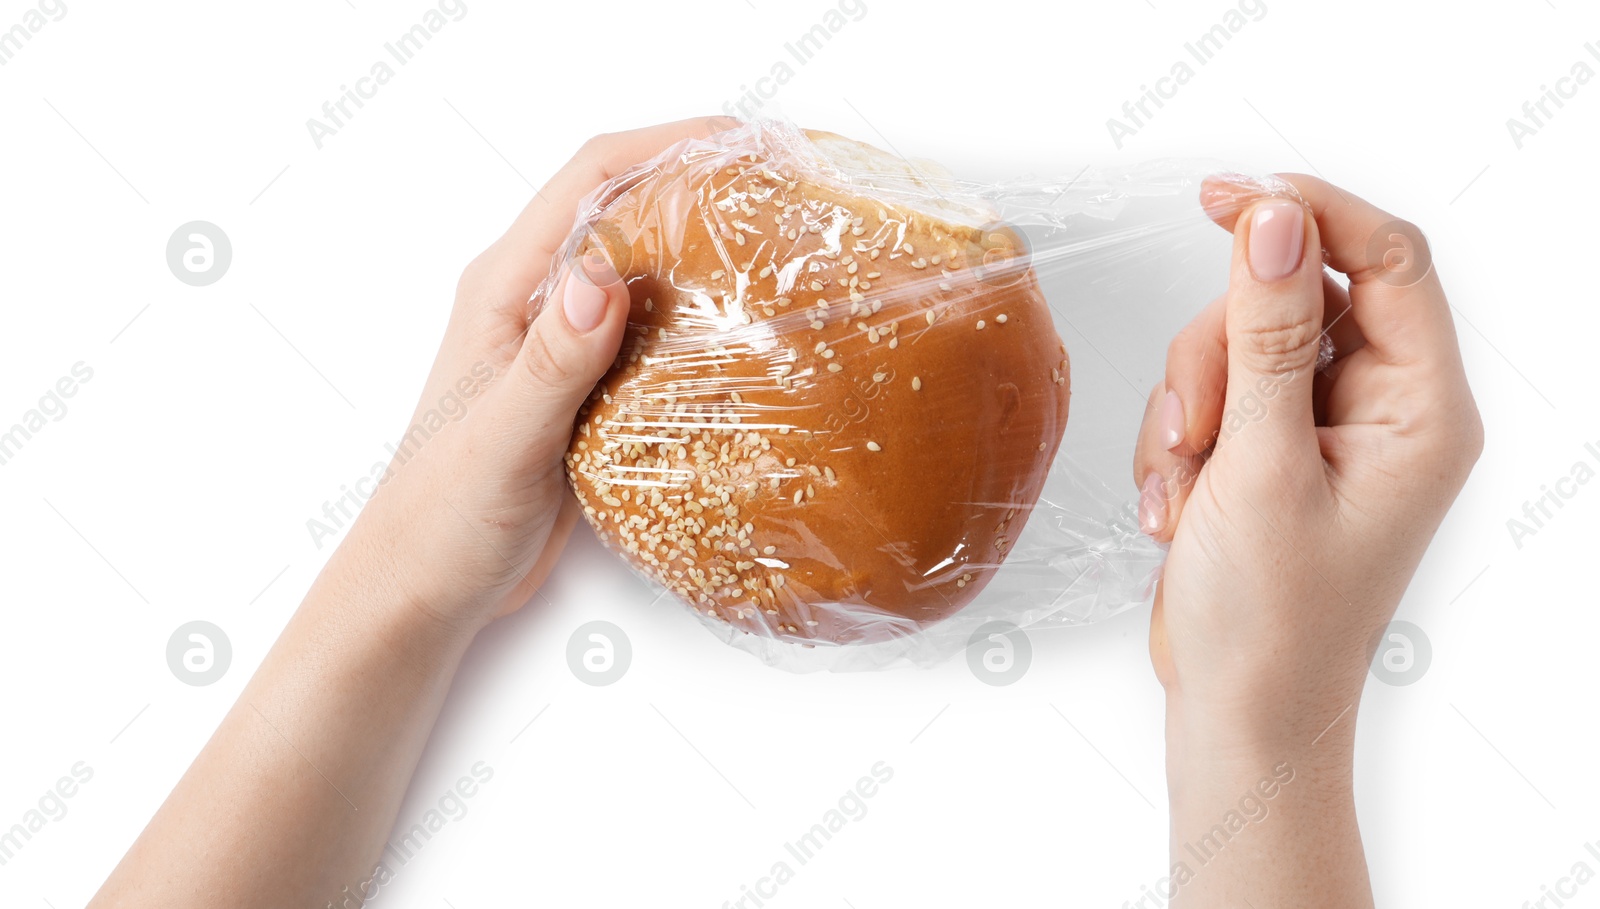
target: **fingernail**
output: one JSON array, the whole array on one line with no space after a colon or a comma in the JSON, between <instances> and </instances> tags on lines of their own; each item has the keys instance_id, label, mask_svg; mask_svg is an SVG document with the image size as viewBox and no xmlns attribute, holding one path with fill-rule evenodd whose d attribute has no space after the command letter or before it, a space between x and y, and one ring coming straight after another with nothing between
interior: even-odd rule
<instances>
[{"instance_id":1,"label":"fingernail","mask_svg":"<svg viewBox=\"0 0 1600 909\"><path fill-rule=\"evenodd\" d=\"M1304 230L1303 225L1304 209L1296 200L1278 199L1265 202L1256 208L1252 218L1248 249L1249 265L1258 281L1269 282L1280 280L1294 273L1301 264Z\"/></svg>"},{"instance_id":2,"label":"fingernail","mask_svg":"<svg viewBox=\"0 0 1600 909\"><path fill-rule=\"evenodd\" d=\"M1163 445L1170 451L1183 441L1185 430L1185 415L1181 400L1175 391L1168 390L1160 409L1159 417Z\"/></svg>"},{"instance_id":3,"label":"fingernail","mask_svg":"<svg viewBox=\"0 0 1600 909\"><path fill-rule=\"evenodd\" d=\"M569 324L580 335L594 329L604 318L608 297L605 288L619 280L616 272L604 258L599 256L585 256L578 259L568 277L563 302L564 313Z\"/></svg>"},{"instance_id":4,"label":"fingernail","mask_svg":"<svg viewBox=\"0 0 1600 909\"><path fill-rule=\"evenodd\" d=\"M1153 471L1147 475L1142 488L1139 506L1139 515L1141 530L1150 536L1161 532L1166 520L1167 506L1163 480L1158 472Z\"/></svg>"}]
</instances>

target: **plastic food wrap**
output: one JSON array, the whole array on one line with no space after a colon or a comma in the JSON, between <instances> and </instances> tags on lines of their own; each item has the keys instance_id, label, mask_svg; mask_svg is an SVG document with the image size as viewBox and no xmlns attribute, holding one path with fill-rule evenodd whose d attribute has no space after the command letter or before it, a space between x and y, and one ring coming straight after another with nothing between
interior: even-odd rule
<instances>
[{"instance_id":1,"label":"plastic food wrap","mask_svg":"<svg viewBox=\"0 0 1600 909\"><path fill-rule=\"evenodd\" d=\"M721 638L785 669L872 669L899 661L930 664L961 650L978 627L1000 619L1022 627L1089 623L1149 600L1164 552L1138 530L1131 464L1136 434L1171 337L1225 287L1230 239L1200 209L1200 181L1218 167L1171 162L985 185L960 182L937 165L782 123L760 122L676 146L607 183L585 200L560 260L602 252L628 283L633 308L618 360L579 413L565 466L586 518L604 544L687 607ZM533 295L534 311L554 290L554 276Z\"/></svg>"}]
</instances>

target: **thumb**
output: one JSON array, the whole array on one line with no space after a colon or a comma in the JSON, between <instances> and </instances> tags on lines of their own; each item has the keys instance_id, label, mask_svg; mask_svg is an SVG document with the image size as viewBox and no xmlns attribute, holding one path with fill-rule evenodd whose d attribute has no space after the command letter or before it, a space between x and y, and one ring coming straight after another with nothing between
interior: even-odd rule
<instances>
[{"instance_id":1,"label":"thumb","mask_svg":"<svg viewBox=\"0 0 1600 909\"><path fill-rule=\"evenodd\" d=\"M1315 455L1318 449L1314 425L1312 388L1322 329L1323 306L1320 256L1307 254L1321 249L1317 226L1297 199L1277 197L1264 200L1239 218L1234 229L1234 248L1225 318L1228 359L1226 395L1219 443L1237 434L1260 439L1260 443L1303 455Z\"/></svg>"},{"instance_id":2,"label":"thumb","mask_svg":"<svg viewBox=\"0 0 1600 909\"><path fill-rule=\"evenodd\" d=\"M597 249L576 258L529 328L504 386L505 402L512 412L510 422L522 428L532 448L553 447L552 455L564 451L570 437L574 416L597 382L614 363L630 312L627 286L604 256Z\"/></svg>"}]
</instances>

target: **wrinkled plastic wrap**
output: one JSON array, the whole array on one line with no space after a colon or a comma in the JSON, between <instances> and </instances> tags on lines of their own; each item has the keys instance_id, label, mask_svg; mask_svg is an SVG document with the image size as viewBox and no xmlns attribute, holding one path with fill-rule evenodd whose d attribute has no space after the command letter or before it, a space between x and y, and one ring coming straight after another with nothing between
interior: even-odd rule
<instances>
[{"instance_id":1,"label":"wrinkled plastic wrap","mask_svg":"<svg viewBox=\"0 0 1600 909\"><path fill-rule=\"evenodd\" d=\"M535 313L577 255L605 255L628 283L633 309L616 366L580 412L566 466L586 518L605 544L701 619L717 636L771 664L794 670L878 668L903 660L926 666L962 650L976 630L996 620L1031 628L1091 623L1150 600L1165 552L1139 531L1131 464L1136 435L1171 337L1225 288L1230 239L1200 208L1200 181L1220 168L1200 162L1160 162L979 185L954 179L943 168L766 120L677 145L609 182L584 200L557 269L532 298Z\"/></svg>"}]
</instances>

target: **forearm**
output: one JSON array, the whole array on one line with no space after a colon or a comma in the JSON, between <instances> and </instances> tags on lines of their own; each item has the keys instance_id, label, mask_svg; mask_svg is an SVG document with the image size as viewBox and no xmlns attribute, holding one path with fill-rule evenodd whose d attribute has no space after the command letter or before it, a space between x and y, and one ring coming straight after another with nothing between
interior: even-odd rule
<instances>
[{"instance_id":1,"label":"forearm","mask_svg":"<svg viewBox=\"0 0 1600 909\"><path fill-rule=\"evenodd\" d=\"M1351 776L1355 706L1340 716L1338 707L1304 711L1303 720L1285 724L1220 717L1185 703L1181 695L1169 694L1167 728L1169 794L1171 805L1171 869L1175 909L1209 909L1226 906L1371 907L1372 896L1354 808Z\"/></svg>"},{"instance_id":2,"label":"forearm","mask_svg":"<svg viewBox=\"0 0 1600 909\"><path fill-rule=\"evenodd\" d=\"M345 905L346 892L356 895L371 873L470 635L446 629L399 593L375 552L360 552L353 537L333 558L229 714L92 903L91 907L319 907Z\"/></svg>"}]
</instances>

